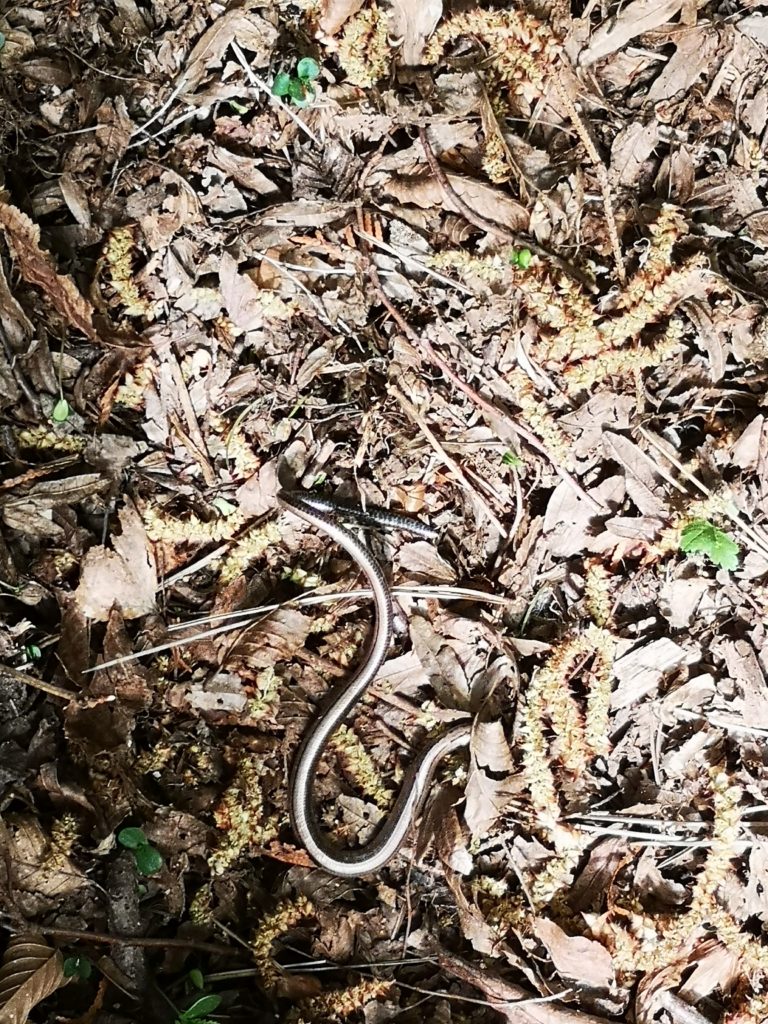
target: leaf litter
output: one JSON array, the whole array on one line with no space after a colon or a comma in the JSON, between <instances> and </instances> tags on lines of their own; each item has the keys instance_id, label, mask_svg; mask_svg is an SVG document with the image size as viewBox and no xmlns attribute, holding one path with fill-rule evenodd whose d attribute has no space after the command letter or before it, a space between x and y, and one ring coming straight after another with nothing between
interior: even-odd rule
<instances>
[{"instance_id":1,"label":"leaf litter","mask_svg":"<svg viewBox=\"0 0 768 1024\"><path fill-rule=\"evenodd\" d=\"M768 5L686 0L484 6L348 0L266 6L72 2L10 9L2 20L4 190L0 204L0 440L0 756L3 925L10 939L0 973L0 1021L26 1021L42 999L50 1019L192 1021L209 1012L292 1021L464 1019L569 1024L603 1021L747 1024L768 1019L764 749L768 701L766 480ZM345 846L362 842L385 814L416 749L469 712L475 724L469 755L442 764L419 826L387 868L352 885L321 874L295 844L287 808L287 770L316 707L364 655L371 614L350 559L276 508L277 487L287 484L402 510L439 528L437 544L387 534L370 540L397 587L396 648L354 717L333 738L316 783L322 821ZM126 827L145 835L153 870L143 875L116 837Z\"/></svg>"}]
</instances>

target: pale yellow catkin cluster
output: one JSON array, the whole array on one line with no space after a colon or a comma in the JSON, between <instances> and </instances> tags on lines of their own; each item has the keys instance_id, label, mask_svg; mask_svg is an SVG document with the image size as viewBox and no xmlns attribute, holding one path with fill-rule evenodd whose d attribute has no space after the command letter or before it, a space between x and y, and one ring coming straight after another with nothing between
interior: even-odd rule
<instances>
[{"instance_id":1,"label":"pale yellow catkin cluster","mask_svg":"<svg viewBox=\"0 0 768 1024\"><path fill-rule=\"evenodd\" d=\"M650 916L637 907L632 911L623 911L620 919L612 920L604 918L595 923L594 934L612 950L615 967L627 978L638 972L646 973L668 968L678 962L682 970L684 952L706 928L712 931L722 944L739 955L742 969L753 979L765 976L768 965L768 952L758 939L743 932L738 922L717 900L717 892L732 871L740 829L742 789L733 784L721 765L710 769L710 785L713 797L713 816L712 839L704 865L697 878L688 909L679 915Z\"/></svg>"},{"instance_id":2,"label":"pale yellow catkin cluster","mask_svg":"<svg viewBox=\"0 0 768 1024\"><path fill-rule=\"evenodd\" d=\"M551 456L555 464L567 469L571 468L573 459L571 441L558 424L553 414L547 407L530 378L520 367L514 367L505 377L513 392L514 399L520 410L521 418L540 440Z\"/></svg>"},{"instance_id":3,"label":"pale yellow catkin cluster","mask_svg":"<svg viewBox=\"0 0 768 1024\"><path fill-rule=\"evenodd\" d=\"M247 717L252 720L273 720L280 702L280 695L282 680L275 672L273 667L268 667L259 672L254 682L257 692L257 696L251 697L247 705Z\"/></svg>"},{"instance_id":4,"label":"pale yellow catkin cluster","mask_svg":"<svg viewBox=\"0 0 768 1024\"><path fill-rule=\"evenodd\" d=\"M87 438L75 436L55 431L43 426L22 429L18 434L16 439L21 449L30 449L38 451L56 451L64 453L78 453L84 450L88 442Z\"/></svg>"},{"instance_id":5,"label":"pale yellow catkin cluster","mask_svg":"<svg viewBox=\"0 0 768 1024\"><path fill-rule=\"evenodd\" d=\"M315 911L312 902L305 896L298 894L293 898L280 902L274 910L264 916L256 928L250 946L255 966L264 987L269 993L274 991L281 977L281 970L272 957L272 947L276 940L287 931L306 919L314 916Z\"/></svg>"},{"instance_id":6,"label":"pale yellow catkin cluster","mask_svg":"<svg viewBox=\"0 0 768 1024\"><path fill-rule=\"evenodd\" d=\"M625 376L643 367L656 365L677 348L682 340L682 323L676 320L652 347L631 351L621 347L628 342L637 340L644 329L670 315L690 284L706 265L705 257L695 254L676 267L671 259L672 248L684 229L684 219L677 208L666 203L652 228L645 261L616 297L616 311L604 315L598 312L582 289L563 273L553 271L536 259L524 274L515 275L514 283L525 309L541 327L547 328L531 354L544 365L561 368L567 388L581 389L608 377Z\"/></svg>"},{"instance_id":7,"label":"pale yellow catkin cluster","mask_svg":"<svg viewBox=\"0 0 768 1024\"><path fill-rule=\"evenodd\" d=\"M151 312L151 305L147 299L142 296L134 279L133 264L133 257L136 245L133 227L121 225L110 232L104 249L103 260L107 270L107 276L123 307L123 315L129 317L148 317Z\"/></svg>"},{"instance_id":8,"label":"pale yellow catkin cluster","mask_svg":"<svg viewBox=\"0 0 768 1024\"><path fill-rule=\"evenodd\" d=\"M76 817L70 813L66 813L52 823L50 831L49 851L45 861L45 866L50 869L62 866L67 860L79 835L79 825Z\"/></svg>"},{"instance_id":9,"label":"pale yellow catkin cluster","mask_svg":"<svg viewBox=\"0 0 768 1024\"><path fill-rule=\"evenodd\" d=\"M361 88L368 88L387 75L391 64L393 52L388 39L388 15L374 2L347 19L338 47L338 59L350 83Z\"/></svg>"},{"instance_id":10,"label":"pale yellow catkin cluster","mask_svg":"<svg viewBox=\"0 0 768 1024\"><path fill-rule=\"evenodd\" d=\"M386 809L392 805L393 793L385 785L375 764L356 734L351 728L342 725L334 732L329 741L329 745L338 758L345 773L355 786L376 803L379 808Z\"/></svg>"},{"instance_id":11,"label":"pale yellow catkin cluster","mask_svg":"<svg viewBox=\"0 0 768 1024\"><path fill-rule=\"evenodd\" d=\"M253 526L234 542L227 554L220 560L215 560L211 565L220 565L220 581L224 584L230 583L238 578L254 563L261 559L267 550L280 542L281 536L280 530L276 521L272 520L257 526ZM228 518L239 518L239 513L235 513Z\"/></svg>"},{"instance_id":12,"label":"pale yellow catkin cluster","mask_svg":"<svg viewBox=\"0 0 768 1024\"><path fill-rule=\"evenodd\" d=\"M267 815L262 786L262 781L267 769L263 758L255 754L243 756L235 779L222 796L214 812L215 823L222 833L221 844L209 857L209 867L213 875L220 875L250 848L265 846L277 837L281 823L278 815Z\"/></svg>"},{"instance_id":13,"label":"pale yellow catkin cluster","mask_svg":"<svg viewBox=\"0 0 768 1024\"><path fill-rule=\"evenodd\" d=\"M216 411L210 410L206 417L206 425L209 431L208 446L211 456L223 456L236 478L245 479L257 472L261 465L261 460L255 453L251 444L244 433L242 421L231 425ZM217 451L219 443L222 447Z\"/></svg>"},{"instance_id":14,"label":"pale yellow catkin cluster","mask_svg":"<svg viewBox=\"0 0 768 1024\"><path fill-rule=\"evenodd\" d=\"M193 514L181 519L165 514L162 509L152 503L148 503L142 513L145 528L148 538L153 541L174 545L199 545L230 540L247 521L247 517L238 510L227 516L215 516L208 523Z\"/></svg>"},{"instance_id":15,"label":"pale yellow catkin cluster","mask_svg":"<svg viewBox=\"0 0 768 1024\"><path fill-rule=\"evenodd\" d=\"M392 990L394 982L372 978L363 980L345 989L330 991L301 1001L299 1015L293 1024L299 1024L299 1021L322 1023L338 1020L344 1020L362 1011L368 1003L386 997Z\"/></svg>"},{"instance_id":16,"label":"pale yellow catkin cluster","mask_svg":"<svg viewBox=\"0 0 768 1024\"><path fill-rule=\"evenodd\" d=\"M442 22L425 48L423 59L426 64L437 63L448 44L461 36L474 36L485 45L487 56L483 64L491 90L504 90L513 95L522 92L528 83L541 91L548 70L562 51L560 43L546 24L523 12L514 10L489 10L477 9L455 14Z\"/></svg>"}]
</instances>

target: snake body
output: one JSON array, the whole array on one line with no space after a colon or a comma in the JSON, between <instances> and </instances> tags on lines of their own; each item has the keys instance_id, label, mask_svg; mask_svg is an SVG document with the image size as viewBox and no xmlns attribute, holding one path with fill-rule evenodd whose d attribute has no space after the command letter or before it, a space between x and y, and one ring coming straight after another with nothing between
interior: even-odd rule
<instances>
[{"instance_id":1,"label":"snake body","mask_svg":"<svg viewBox=\"0 0 768 1024\"><path fill-rule=\"evenodd\" d=\"M389 650L393 629L393 605L390 590L382 569L365 544L337 520L337 516L355 519L363 524L406 529L424 536L434 536L435 531L423 523L381 510L368 510L291 491L281 491L278 495L280 503L291 512L320 530L347 552L365 574L373 594L375 610L374 626L365 658L349 680L333 693L327 706L312 724L303 738L292 768L289 789L290 814L294 831L314 861L328 872L340 876L354 877L377 871L396 854L423 802L435 767L445 754L469 743L470 726L462 724L454 727L427 747L417 758L407 773L393 809L373 839L362 848L340 848L321 831L315 809L313 790L318 764L329 739L360 699L377 674Z\"/></svg>"}]
</instances>

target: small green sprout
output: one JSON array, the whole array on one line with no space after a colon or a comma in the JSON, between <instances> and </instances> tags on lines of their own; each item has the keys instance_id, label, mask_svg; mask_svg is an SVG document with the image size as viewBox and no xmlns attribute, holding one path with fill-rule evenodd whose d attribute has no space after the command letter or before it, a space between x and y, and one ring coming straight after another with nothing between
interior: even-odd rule
<instances>
[{"instance_id":1,"label":"small green sprout","mask_svg":"<svg viewBox=\"0 0 768 1024\"><path fill-rule=\"evenodd\" d=\"M69 418L71 410L69 404L66 399L62 397L57 401L52 410L51 415L51 419L56 423L63 423Z\"/></svg>"},{"instance_id":2,"label":"small green sprout","mask_svg":"<svg viewBox=\"0 0 768 1024\"><path fill-rule=\"evenodd\" d=\"M711 562L724 569L731 571L737 569L740 547L728 535L708 521L703 519L696 519L686 525L681 532L680 548L685 554L701 553L708 557Z\"/></svg>"},{"instance_id":3,"label":"small green sprout","mask_svg":"<svg viewBox=\"0 0 768 1024\"><path fill-rule=\"evenodd\" d=\"M91 962L88 958L81 955L65 958L63 965L63 973L66 978L74 978L81 981L88 980L92 974L93 966Z\"/></svg>"},{"instance_id":4,"label":"small green sprout","mask_svg":"<svg viewBox=\"0 0 768 1024\"><path fill-rule=\"evenodd\" d=\"M509 261L511 265L523 270L527 269L530 265L532 260L532 254L530 250L526 248L517 251L513 251L509 258Z\"/></svg>"},{"instance_id":5,"label":"small green sprout","mask_svg":"<svg viewBox=\"0 0 768 1024\"><path fill-rule=\"evenodd\" d=\"M39 661L42 657L42 652L40 647L33 643L25 644L24 653L27 661Z\"/></svg>"},{"instance_id":6,"label":"small green sprout","mask_svg":"<svg viewBox=\"0 0 768 1024\"><path fill-rule=\"evenodd\" d=\"M160 871L164 863L163 858L159 851L150 844L143 830L135 827L128 827L121 830L117 837L119 844L132 851L137 869L142 875L149 876Z\"/></svg>"},{"instance_id":7,"label":"small green sprout","mask_svg":"<svg viewBox=\"0 0 768 1024\"><path fill-rule=\"evenodd\" d=\"M207 1024L207 1014L215 1011L221 1002L221 997L216 995L211 994L199 998L187 1009L178 1014L175 1024Z\"/></svg>"},{"instance_id":8,"label":"small green sprout","mask_svg":"<svg viewBox=\"0 0 768 1024\"><path fill-rule=\"evenodd\" d=\"M193 987L200 991L204 988L205 982L203 972L198 968L193 968L188 973L188 980Z\"/></svg>"},{"instance_id":9,"label":"small green sprout","mask_svg":"<svg viewBox=\"0 0 768 1024\"><path fill-rule=\"evenodd\" d=\"M512 451L508 451L503 454L501 461L503 466L511 467L518 469L523 466L523 462L519 455Z\"/></svg>"},{"instance_id":10,"label":"small green sprout","mask_svg":"<svg viewBox=\"0 0 768 1024\"><path fill-rule=\"evenodd\" d=\"M320 75L320 68L316 61L309 57L305 57L298 61L294 75L283 72L277 74L274 79L272 87L272 94L279 97L288 97L298 106L303 107L309 105L315 97L316 91L313 82Z\"/></svg>"}]
</instances>

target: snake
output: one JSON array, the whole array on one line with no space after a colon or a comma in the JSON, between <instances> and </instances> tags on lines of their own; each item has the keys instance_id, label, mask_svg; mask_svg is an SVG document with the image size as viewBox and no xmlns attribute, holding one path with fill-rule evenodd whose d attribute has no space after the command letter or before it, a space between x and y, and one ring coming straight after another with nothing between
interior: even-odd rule
<instances>
[{"instance_id":1,"label":"snake","mask_svg":"<svg viewBox=\"0 0 768 1024\"><path fill-rule=\"evenodd\" d=\"M427 746L417 757L407 771L393 808L372 839L362 847L342 848L320 828L313 792L318 765L330 738L362 697L378 673L388 653L392 639L394 614L392 595L383 570L365 543L339 520L355 521L363 525L406 530L426 538L435 538L437 531L423 522L378 508L363 509L351 504L291 490L281 490L276 497L285 509L322 532L347 552L367 578L373 597L375 611L373 628L365 656L352 676L331 694L328 703L306 731L292 765L289 781L289 811L293 830L313 861L327 872L341 877L357 877L378 871L396 855L425 800L431 779L439 761L449 753L469 743L471 725L462 723L454 726Z\"/></svg>"}]
</instances>

